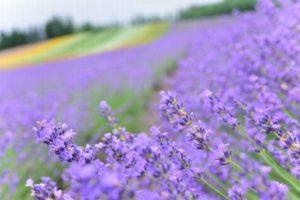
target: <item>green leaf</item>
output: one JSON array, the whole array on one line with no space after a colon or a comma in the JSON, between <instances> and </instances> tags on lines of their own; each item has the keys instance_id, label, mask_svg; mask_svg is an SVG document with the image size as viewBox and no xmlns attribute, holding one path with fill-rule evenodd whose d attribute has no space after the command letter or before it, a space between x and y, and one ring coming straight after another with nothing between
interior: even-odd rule
<instances>
[{"instance_id":1,"label":"green leaf","mask_svg":"<svg viewBox=\"0 0 300 200\"><path fill-rule=\"evenodd\" d=\"M300 195L300 181L298 180L292 175L278 164L272 157L264 148L259 154L260 156L266 163L267 164L272 167L272 171L278 177L279 177L282 182L289 186L290 189L294 191L297 195ZM275 176L274 178L276 178Z\"/></svg>"}]
</instances>

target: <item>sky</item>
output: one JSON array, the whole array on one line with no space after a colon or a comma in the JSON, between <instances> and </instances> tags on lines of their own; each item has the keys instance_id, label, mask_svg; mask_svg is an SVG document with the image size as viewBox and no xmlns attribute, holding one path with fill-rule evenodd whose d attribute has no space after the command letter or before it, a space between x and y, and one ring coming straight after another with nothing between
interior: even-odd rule
<instances>
[{"instance_id":1,"label":"sky","mask_svg":"<svg viewBox=\"0 0 300 200\"><path fill-rule=\"evenodd\" d=\"M86 22L90 22L101 25L102 24L107 24L114 22L128 23L133 17L138 15L149 16L157 15L159 16L174 15L179 10L194 4L198 5L217 2L222 0L0 0L0 31L8 31L14 28L24 29L30 27L43 25L48 19L54 16L71 17L76 24L80 24Z\"/></svg>"}]
</instances>

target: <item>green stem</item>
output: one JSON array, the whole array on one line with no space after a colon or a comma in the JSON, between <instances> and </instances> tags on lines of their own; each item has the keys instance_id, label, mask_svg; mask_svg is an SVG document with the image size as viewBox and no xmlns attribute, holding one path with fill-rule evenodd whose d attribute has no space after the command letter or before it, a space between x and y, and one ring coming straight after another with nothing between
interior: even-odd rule
<instances>
[{"instance_id":1,"label":"green stem","mask_svg":"<svg viewBox=\"0 0 300 200\"><path fill-rule=\"evenodd\" d=\"M285 183L292 187L299 195L300 193L300 182L293 176L278 164L269 154L266 149L259 147L246 133L241 126L238 126L237 129L240 134L246 139L256 148L261 152L258 155L270 166L271 166L274 171L278 177L279 177L286 182Z\"/></svg>"},{"instance_id":2,"label":"green stem","mask_svg":"<svg viewBox=\"0 0 300 200\"><path fill-rule=\"evenodd\" d=\"M243 171L242 167L238 166L240 165L236 163L231 159L230 158L229 162L232 167L235 171L242 172Z\"/></svg>"},{"instance_id":3,"label":"green stem","mask_svg":"<svg viewBox=\"0 0 300 200\"><path fill-rule=\"evenodd\" d=\"M246 133L244 129L240 126L238 126L237 129L238 132L246 139L256 148L260 150L261 148L255 143L256 142L252 140Z\"/></svg>"},{"instance_id":4,"label":"green stem","mask_svg":"<svg viewBox=\"0 0 300 200\"><path fill-rule=\"evenodd\" d=\"M205 174L214 181L221 187L223 187L221 188L225 191L227 191L227 186L220 180L219 179L218 177L217 177L213 174L208 171L205 173Z\"/></svg>"},{"instance_id":5,"label":"green stem","mask_svg":"<svg viewBox=\"0 0 300 200\"><path fill-rule=\"evenodd\" d=\"M246 193L245 195L247 199L256 200L258 200L259 199L256 193L255 188L254 190L251 186ZM234 176L233 175L233 179L239 183L240 183L241 179L240 181L240 177Z\"/></svg>"},{"instance_id":6,"label":"green stem","mask_svg":"<svg viewBox=\"0 0 300 200\"><path fill-rule=\"evenodd\" d=\"M231 200L227 197L227 195L222 192L212 185L210 184L202 178L200 181L211 190L218 195L222 197L227 200Z\"/></svg>"},{"instance_id":7,"label":"green stem","mask_svg":"<svg viewBox=\"0 0 300 200\"><path fill-rule=\"evenodd\" d=\"M268 153L264 148L260 153L259 155L264 159L267 164L269 164L279 177L280 177L284 180L298 192L299 195L300 193L300 182L293 176L279 165Z\"/></svg>"}]
</instances>

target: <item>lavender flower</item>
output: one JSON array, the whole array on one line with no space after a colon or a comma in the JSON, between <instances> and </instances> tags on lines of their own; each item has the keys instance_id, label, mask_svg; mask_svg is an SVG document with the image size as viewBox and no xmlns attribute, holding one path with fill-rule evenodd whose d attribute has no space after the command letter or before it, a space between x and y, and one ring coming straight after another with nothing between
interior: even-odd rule
<instances>
[{"instance_id":1,"label":"lavender flower","mask_svg":"<svg viewBox=\"0 0 300 200\"><path fill-rule=\"evenodd\" d=\"M32 192L31 195L32 196L37 200L54 199L54 198L58 200L73 200L73 198L68 194L63 194L63 192L62 191L57 189L56 183L51 180L51 178L47 177L41 177L41 183L37 184L34 184L34 182L32 179L28 179L26 182L26 187L30 187Z\"/></svg>"},{"instance_id":2,"label":"lavender flower","mask_svg":"<svg viewBox=\"0 0 300 200\"><path fill-rule=\"evenodd\" d=\"M228 192L228 196L233 200L242 200L246 199L244 195L245 195L245 191L240 187L236 185L232 186Z\"/></svg>"},{"instance_id":3,"label":"lavender flower","mask_svg":"<svg viewBox=\"0 0 300 200\"><path fill-rule=\"evenodd\" d=\"M233 115L231 111L218 97L210 91L208 90L204 90L200 97L200 99L209 104L212 111L218 114L218 115L224 122L229 124L230 126L234 128L239 125L237 118Z\"/></svg>"},{"instance_id":4,"label":"lavender flower","mask_svg":"<svg viewBox=\"0 0 300 200\"><path fill-rule=\"evenodd\" d=\"M215 160L216 160L222 165L228 165L230 162L230 158L232 153L229 149L228 151L228 147L229 145L228 144L224 144L220 143L221 144L218 144L216 148L213 153L214 153Z\"/></svg>"},{"instance_id":5,"label":"lavender flower","mask_svg":"<svg viewBox=\"0 0 300 200\"><path fill-rule=\"evenodd\" d=\"M109 123L112 127L117 128L118 120L118 119L114 117L112 113L111 108L107 103L106 101L101 101L99 105L100 109L100 113Z\"/></svg>"},{"instance_id":6,"label":"lavender flower","mask_svg":"<svg viewBox=\"0 0 300 200\"><path fill-rule=\"evenodd\" d=\"M189 128L187 135L189 139L192 143L197 149L201 150L201 149L209 151L210 150L209 137L211 135L211 131L206 129L205 127L204 127L202 122L198 121L197 123L193 124L191 128Z\"/></svg>"},{"instance_id":7,"label":"lavender flower","mask_svg":"<svg viewBox=\"0 0 300 200\"><path fill-rule=\"evenodd\" d=\"M190 126L193 120L193 118L192 114L188 114L185 110L183 106L183 102L179 102L174 94L170 92L166 92L162 91L160 92L161 98L161 109L166 115L169 119L169 121L173 124L175 124L176 128L180 129L181 127L185 127Z\"/></svg>"},{"instance_id":8,"label":"lavender flower","mask_svg":"<svg viewBox=\"0 0 300 200\"><path fill-rule=\"evenodd\" d=\"M175 163L179 170L182 170L190 167L190 162L188 158L186 158L185 154L183 149L179 149L175 147L173 143L170 141L169 140L167 136L167 133L161 133L157 127L153 127L152 126L151 131L155 138L157 142L161 147L162 149L173 162L174 163Z\"/></svg>"},{"instance_id":9,"label":"lavender flower","mask_svg":"<svg viewBox=\"0 0 300 200\"><path fill-rule=\"evenodd\" d=\"M75 199L197 199L280 199L297 198L300 192L299 179L300 153L299 140L300 136L299 109L299 76L300 52L299 3L279 2L276 7L272 1L258 0L256 12L241 13L236 17L223 17L214 19L216 23L205 25L206 29L194 32L194 41L186 48L185 55L176 62L177 70L164 84L174 92L161 92L160 107L164 116L151 128L150 133L132 133L118 124L118 119L113 114L111 107L105 102L100 103L100 113L113 129L111 133L100 134L95 140L96 145L79 146L73 142L75 133L64 124L56 124L52 121L39 123L35 129L37 140L46 144L51 152L57 155L61 160L70 162L62 176L64 189L61 193L55 183L48 180L42 180L42 184L35 184L30 180L27 185L34 191L35 196L43 198L55 198L66 195ZM103 84L112 80L126 80L115 72L127 73L128 68L114 68L127 61L128 55L124 54L119 64L97 63L94 67L98 73L84 71L86 76L78 91L85 91L87 85L93 85L92 81ZM131 63L133 78L128 85L138 85L139 81L152 85L153 80L147 79L149 67L142 67L153 63L148 61L137 64ZM30 113L34 109L24 110L18 107L20 101L14 101L17 109L2 102L0 109L0 114L21 113ZM25 125L31 122L19 117L14 123L0 124L0 129L15 131L19 124ZM89 131L91 126L91 120L78 120L75 113L66 118L83 126L80 130ZM57 98L56 89L50 97L68 102L74 96ZM59 110L57 105L50 105L54 107L48 112L51 117ZM135 91L147 91L151 87L141 84ZM15 94L0 91L2 95L13 100ZM108 67L100 71L97 66L101 64ZM39 113L30 117L34 118L44 118ZM113 86L121 90L125 89L118 84ZM75 88L73 81L67 83ZM64 76L64 80L70 80L69 76ZM99 78L99 72L106 75ZM41 102L37 97L36 105ZM76 104L76 108L84 109ZM108 56L110 61L115 58Z\"/></svg>"},{"instance_id":10,"label":"lavender flower","mask_svg":"<svg viewBox=\"0 0 300 200\"><path fill-rule=\"evenodd\" d=\"M68 130L66 124L60 124L56 125L54 119L48 122L44 121L40 122L37 122L37 127L33 128L36 133L38 141L45 143L48 147L50 152L54 152L62 161L73 162L73 161L78 162L82 164L90 163L91 161L95 159L95 154L99 149L99 145L93 145L95 146L87 145L83 148L73 143L73 138L76 133L71 130L72 129Z\"/></svg>"}]
</instances>

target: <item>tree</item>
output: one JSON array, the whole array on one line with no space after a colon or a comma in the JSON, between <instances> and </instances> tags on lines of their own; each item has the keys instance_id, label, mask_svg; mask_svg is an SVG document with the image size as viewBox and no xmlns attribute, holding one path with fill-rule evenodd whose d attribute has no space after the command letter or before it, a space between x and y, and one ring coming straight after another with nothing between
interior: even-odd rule
<instances>
[{"instance_id":1,"label":"tree","mask_svg":"<svg viewBox=\"0 0 300 200\"><path fill-rule=\"evenodd\" d=\"M74 33L75 29L72 20L69 18L64 18L54 17L46 23L45 29L46 37L49 38L53 38L58 36L65 35L69 34Z\"/></svg>"}]
</instances>

